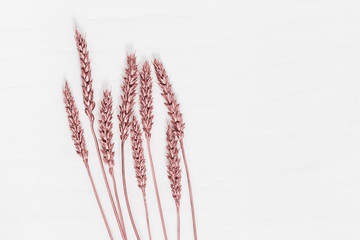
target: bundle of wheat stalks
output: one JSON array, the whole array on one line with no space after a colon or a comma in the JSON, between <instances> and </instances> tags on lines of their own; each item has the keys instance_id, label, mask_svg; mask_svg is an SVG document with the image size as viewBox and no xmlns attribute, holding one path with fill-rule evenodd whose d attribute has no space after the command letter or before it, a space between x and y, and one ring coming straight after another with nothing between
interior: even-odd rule
<instances>
[{"instance_id":1,"label":"bundle of wheat stalks","mask_svg":"<svg viewBox=\"0 0 360 240\"><path fill-rule=\"evenodd\" d=\"M137 182L142 193L146 215L146 219L149 239L151 239L150 223L146 198L146 167L142 136L143 131L145 136L153 181L161 220L164 238L168 240L166 230L151 152L150 141L154 115L153 112L152 82L150 64L146 61L139 72L135 54L129 54L127 58L127 66L123 79L120 111L118 116L121 145L121 171L122 183L127 210L136 238L140 240L141 238L136 226L128 196L125 174L125 168L124 145L130 134L133 160ZM85 112L89 119L90 127L107 191L122 239L128 239L127 233L116 184L118 180L114 173L115 162L114 158L113 127L113 103L111 91L107 90L103 91L103 98L100 104L99 137L95 134L94 125L95 117L93 113L95 106L93 94L90 60L86 39L75 29L75 38L80 60L83 97ZM188 168L186 160L183 142L185 125L174 93L167 74L161 61L156 59L152 62L156 75L164 99L164 103L168 110L168 114L171 120L166 133L167 146L166 147L167 169L172 195L174 199L177 213L177 239L180 239L180 210L181 188L181 170L178 144L180 146L188 183L192 215L194 239L197 239L195 216L192 192ZM114 239L95 186L88 161L88 151L85 143L84 132L79 119L79 113L67 82L63 90L65 107L67 113L69 124L76 150L83 160L104 222L110 239ZM135 117L133 109L136 99L138 80L140 80L139 100L142 131L139 122ZM111 189L103 162L107 165L111 177L113 190Z\"/></svg>"}]
</instances>

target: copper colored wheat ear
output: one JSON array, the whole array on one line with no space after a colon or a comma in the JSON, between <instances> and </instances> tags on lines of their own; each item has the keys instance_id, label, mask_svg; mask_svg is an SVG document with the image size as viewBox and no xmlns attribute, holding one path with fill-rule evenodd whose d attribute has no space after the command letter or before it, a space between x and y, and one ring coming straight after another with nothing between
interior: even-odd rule
<instances>
[{"instance_id":1,"label":"copper colored wheat ear","mask_svg":"<svg viewBox=\"0 0 360 240\"><path fill-rule=\"evenodd\" d=\"M172 127L174 128L176 135L179 139L180 140L182 140L184 136L184 132L185 124L183 120L182 114L179 109L180 108L180 104L178 104L176 99L175 97L175 93L173 92L171 83L169 81L168 76L165 69L163 65L159 60L155 59L153 63L158 81L159 86L161 87L162 91L161 95L163 96L165 101L164 102L165 105L168 109L168 113L171 118Z\"/></svg>"},{"instance_id":2,"label":"copper colored wheat ear","mask_svg":"<svg viewBox=\"0 0 360 240\"><path fill-rule=\"evenodd\" d=\"M65 109L66 111L68 116L69 126L72 133L72 137L76 149L76 153L80 155L84 162L85 163L87 164L88 160L88 152L86 148L85 140L84 135L84 131L81 125L79 118L79 112L75 104L75 102L70 90L67 82L66 81L65 86L65 87L63 91L64 97Z\"/></svg>"},{"instance_id":3,"label":"copper colored wheat ear","mask_svg":"<svg viewBox=\"0 0 360 240\"><path fill-rule=\"evenodd\" d=\"M112 131L113 124L112 123L112 99L111 92L106 90L105 92L104 90L104 96L102 101L101 102L101 106L100 110L101 118L99 121L100 128L99 133L100 131L100 140L102 148L101 150L103 157L104 162L112 169L114 165L114 154L115 154L113 150L114 144L112 141L113 134Z\"/></svg>"},{"instance_id":4,"label":"copper colored wheat ear","mask_svg":"<svg viewBox=\"0 0 360 240\"><path fill-rule=\"evenodd\" d=\"M167 144L167 152L166 156L168 161L167 166L168 177L170 181L171 185L172 195L175 201L177 212L177 239L180 240L180 211L181 185L181 179L180 158L178 155L179 151L177 146L178 144L178 140L176 137L174 128L168 125L166 136Z\"/></svg>"},{"instance_id":5,"label":"copper colored wheat ear","mask_svg":"<svg viewBox=\"0 0 360 240\"><path fill-rule=\"evenodd\" d=\"M142 122L143 128L146 138L151 138L151 129L153 124L153 120L154 116L152 112L153 108L152 86L152 81L150 67L149 63L146 61L143 66L142 71L140 74L140 94L139 98L140 102L140 113L142 118Z\"/></svg>"},{"instance_id":6,"label":"copper colored wheat ear","mask_svg":"<svg viewBox=\"0 0 360 240\"><path fill-rule=\"evenodd\" d=\"M168 161L167 166L168 177L170 181L171 185L172 195L175 201L177 207L181 206L180 205L181 191L181 176L180 161L180 157L178 156L179 152L177 145L178 145L178 141L175 135L175 132L173 128L169 125L168 126L166 135L167 145L167 154L166 156Z\"/></svg>"},{"instance_id":7,"label":"copper colored wheat ear","mask_svg":"<svg viewBox=\"0 0 360 240\"><path fill-rule=\"evenodd\" d=\"M85 112L88 116L90 118L94 121L94 117L92 111L94 110L95 104L93 97L92 81L90 62L89 56L89 52L87 48L87 44L84 37L80 34L78 30L75 30L75 38L78 52L80 61L81 69L82 86L83 90L83 99L85 107Z\"/></svg>"},{"instance_id":8,"label":"copper colored wheat ear","mask_svg":"<svg viewBox=\"0 0 360 240\"><path fill-rule=\"evenodd\" d=\"M130 119L133 113L133 107L135 103L136 90L137 86L137 80L138 74L135 53L127 56L127 67L125 71L124 81L122 87L122 93L121 98L122 102L120 106L120 112L118 116L119 122L120 122L119 127L120 128L121 140L124 141L128 138L128 132L130 125Z\"/></svg>"}]
</instances>

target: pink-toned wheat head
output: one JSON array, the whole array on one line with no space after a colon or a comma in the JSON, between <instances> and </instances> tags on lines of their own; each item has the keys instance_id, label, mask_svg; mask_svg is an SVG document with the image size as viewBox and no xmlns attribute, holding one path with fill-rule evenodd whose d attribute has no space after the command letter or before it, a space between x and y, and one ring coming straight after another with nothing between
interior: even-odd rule
<instances>
[{"instance_id":1,"label":"pink-toned wheat head","mask_svg":"<svg viewBox=\"0 0 360 240\"><path fill-rule=\"evenodd\" d=\"M101 102L101 106L100 111L101 118L99 121L99 126L101 149L103 160L110 168L113 168L114 164L114 154L115 154L113 150L114 144L112 141L113 134L112 129L113 126L112 121L112 113L113 115L112 108L113 102L111 92L107 90L103 92L103 98Z\"/></svg>"},{"instance_id":2,"label":"pink-toned wheat head","mask_svg":"<svg viewBox=\"0 0 360 240\"><path fill-rule=\"evenodd\" d=\"M134 166L139 188L140 188L144 191L145 189L147 177L146 176L146 166L145 162L144 151L142 143L142 135L139 123L135 117L134 115L133 118L131 125L131 129L130 133L131 135L132 149L134 162Z\"/></svg>"},{"instance_id":3,"label":"pink-toned wheat head","mask_svg":"<svg viewBox=\"0 0 360 240\"><path fill-rule=\"evenodd\" d=\"M131 122L130 122L133 111L133 107L135 103L136 90L137 86L137 80L138 74L135 54L131 54L127 56L127 67L125 70L125 74L123 83L122 88L122 93L121 98L122 102L120 106L120 112L118 116L119 121L120 137L123 142L128 138L128 133Z\"/></svg>"},{"instance_id":4,"label":"pink-toned wheat head","mask_svg":"<svg viewBox=\"0 0 360 240\"><path fill-rule=\"evenodd\" d=\"M161 87L162 91L161 95L163 96L165 101L164 102L165 105L168 109L168 113L171 118L172 127L174 128L176 136L181 140L183 139L184 135L184 130L185 124L183 121L182 113L180 111L180 106L177 102L176 97L175 99L175 94L172 89L172 86L169 81L168 76L164 67L161 61L155 59L153 62L154 67L156 74L159 86Z\"/></svg>"},{"instance_id":5,"label":"pink-toned wheat head","mask_svg":"<svg viewBox=\"0 0 360 240\"><path fill-rule=\"evenodd\" d=\"M169 125L168 124L167 134L166 132L167 148L167 152L166 156L168 161L167 166L167 171L171 186L172 194L176 204L176 206L180 207L181 189L181 177L180 160L178 146L177 148L178 142L178 138L177 140L175 129Z\"/></svg>"},{"instance_id":6,"label":"pink-toned wheat head","mask_svg":"<svg viewBox=\"0 0 360 240\"><path fill-rule=\"evenodd\" d=\"M72 133L72 137L76 149L76 153L80 155L85 163L87 164L88 160L88 152L86 148L85 140L84 135L84 131L81 125L79 118L79 112L75 104L75 102L68 85L67 81L66 80L65 87L63 90L65 108L67 115L69 123L69 126Z\"/></svg>"},{"instance_id":7,"label":"pink-toned wheat head","mask_svg":"<svg viewBox=\"0 0 360 240\"><path fill-rule=\"evenodd\" d=\"M92 79L91 72L90 61L89 56L89 52L87 48L87 44L85 38L77 31L79 30L75 30L75 38L78 52L80 61L81 71L82 84L83 96L83 100L85 107L85 112L88 117L93 121L94 120L94 116L92 112L95 106L95 103L93 99Z\"/></svg>"},{"instance_id":8,"label":"pink-toned wheat head","mask_svg":"<svg viewBox=\"0 0 360 240\"><path fill-rule=\"evenodd\" d=\"M140 73L140 94L139 98L140 102L140 114L142 118L142 122L143 130L147 139L151 139L151 131L153 123L153 120L154 116L152 112L153 108L152 86L152 82L150 66L147 60L144 64Z\"/></svg>"}]
</instances>

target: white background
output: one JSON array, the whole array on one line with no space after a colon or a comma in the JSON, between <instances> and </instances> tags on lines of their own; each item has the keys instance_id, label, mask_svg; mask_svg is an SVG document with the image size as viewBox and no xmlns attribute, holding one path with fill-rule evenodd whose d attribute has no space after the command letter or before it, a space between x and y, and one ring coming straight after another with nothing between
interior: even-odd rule
<instances>
[{"instance_id":1,"label":"white background","mask_svg":"<svg viewBox=\"0 0 360 240\"><path fill-rule=\"evenodd\" d=\"M179 100L186 124L185 143L192 180L197 218L199 239L298 240L360 239L360 36L360 5L358 1L331 0L285 1L276 0L220 1L107 1L71 0L51 1L39 0L27 1L1 0L0 8L0 239L108 239L85 169L80 158L75 153L62 100L62 88L67 77L79 108L90 152L90 164L114 234L120 239L107 197L82 103L79 62L74 39L74 24L86 35L91 56L96 102L100 100L102 89L111 88L115 97L115 127L117 176L119 176L119 136L116 117L126 53L136 52L140 65L146 60L158 56L164 62ZM154 83L155 113L152 147L169 238L176 238L176 214L165 169L165 133L167 117L158 86ZM127 141L127 176L131 203L142 239L147 239L143 205L140 191L136 186L129 145ZM148 175L148 194L153 240L163 239L158 212L150 175ZM193 239L190 210L186 184L185 180L181 205L182 239ZM134 238L126 212L123 207L130 240ZM95 111L97 118L99 109L97 104Z\"/></svg>"}]
</instances>

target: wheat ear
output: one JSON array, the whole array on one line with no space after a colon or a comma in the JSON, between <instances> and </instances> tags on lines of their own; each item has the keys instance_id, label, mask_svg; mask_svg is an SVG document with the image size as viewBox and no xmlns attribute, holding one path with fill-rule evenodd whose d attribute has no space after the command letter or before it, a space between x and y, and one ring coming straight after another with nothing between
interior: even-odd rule
<instances>
[{"instance_id":1,"label":"wheat ear","mask_svg":"<svg viewBox=\"0 0 360 240\"><path fill-rule=\"evenodd\" d=\"M142 144L142 139L140 126L134 115L133 117L133 122L132 120L130 135L131 135L132 149L134 162L134 166L138 185L142 192L144 203L146 214L146 218L148 230L149 238L150 240L152 239L151 234L149 218L147 203L146 198L146 190L145 192L147 176L146 175L146 167L144 154L144 150Z\"/></svg>"},{"instance_id":2,"label":"wheat ear","mask_svg":"<svg viewBox=\"0 0 360 240\"><path fill-rule=\"evenodd\" d=\"M98 195L91 173L88 163L88 152L86 148L85 140L84 135L84 131L81 125L79 118L79 113L77 108L73 97L66 81L65 86L63 90L65 109L67 113L69 124L70 129L72 133L72 137L76 149L76 153L80 155L85 165L97 202L104 222L108 233L111 240L113 239L113 237L109 226Z\"/></svg>"},{"instance_id":3,"label":"wheat ear","mask_svg":"<svg viewBox=\"0 0 360 240\"><path fill-rule=\"evenodd\" d=\"M137 240L141 240L140 239L131 210L127 192L125 169L124 144L129 134L130 120L133 113L133 107L135 103L136 90L137 84L137 80L138 74L135 54L130 54L132 55L127 55L127 67L125 70L125 75L122 87L122 93L121 98L122 102L120 106L120 112L118 116L119 122L120 135L121 143L121 165L123 185L124 194L128 212Z\"/></svg>"},{"instance_id":4,"label":"wheat ear","mask_svg":"<svg viewBox=\"0 0 360 240\"><path fill-rule=\"evenodd\" d=\"M78 52L80 61L81 73L82 84L83 94L83 100L85 107L85 112L88 117L93 120L94 120L94 116L92 112L93 111L95 107L95 103L93 99L93 93L92 84L93 80L92 80L90 63L89 54L86 41L78 31L79 30L75 30L75 38Z\"/></svg>"},{"instance_id":5,"label":"wheat ear","mask_svg":"<svg viewBox=\"0 0 360 240\"><path fill-rule=\"evenodd\" d=\"M119 199L117 191L117 188L114 173L114 154L115 154L113 150L114 144L112 141L113 134L112 129L113 125L112 120L112 113L113 115L112 108L113 102L111 92L107 90L103 92L103 100L101 101L101 105L100 112L101 118L99 121L99 130L100 136L101 150L104 162L108 165L109 169L109 174L111 175L113 183L115 196L118 210L125 238L127 238L126 231L125 227Z\"/></svg>"},{"instance_id":6,"label":"wheat ear","mask_svg":"<svg viewBox=\"0 0 360 240\"><path fill-rule=\"evenodd\" d=\"M150 146L151 132L153 121L154 116L152 112L153 108L152 86L152 82L150 66L147 60L144 64L140 73L140 94L139 98L140 102L140 113L142 120L142 124L146 139L148 152L149 157L154 187L155 189L160 216L165 240L167 240L167 235L166 231L164 218L158 189L155 171Z\"/></svg>"},{"instance_id":7,"label":"wheat ear","mask_svg":"<svg viewBox=\"0 0 360 240\"><path fill-rule=\"evenodd\" d=\"M112 195L107 178L102 160L101 153L100 153L98 140L95 133L94 126L94 116L92 112L95 106L95 103L93 99L93 95L92 82L90 62L88 49L87 48L87 44L85 38L75 29L75 37L77 48L79 55L81 70L82 85L83 95L83 100L85 107L85 112L89 118L90 122L90 126L92 134L95 144L99 161L101 167L102 173L107 190L118 226L122 235L123 239L126 239L123 231L121 221L118 215Z\"/></svg>"},{"instance_id":8,"label":"wheat ear","mask_svg":"<svg viewBox=\"0 0 360 240\"><path fill-rule=\"evenodd\" d=\"M156 74L158 81L158 83L162 90L162 95L164 98L164 104L168 109L168 113L171 119L172 128L174 129L176 137L179 139L180 144L186 173L189 192L191 206L193 226L194 235L194 239L197 240L197 235L195 215L192 190L190 176L185 154L183 142L184 134L184 129L185 125L183 121L182 115L179 109L180 108L175 97L175 93L173 92L172 87L169 81L168 76L164 67L161 61L155 59L153 63Z\"/></svg>"},{"instance_id":9,"label":"wheat ear","mask_svg":"<svg viewBox=\"0 0 360 240\"><path fill-rule=\"evenodd\" d=\"M167 169L168 177L170 181L171 185L172 195L175 201L177 212L177 239L180 240L180 213L179 208L180 210L181 188L181 179L180 158L178 155L179 151L177 147L178 143L178 139L176 137L174 129L169 125L168 126L166 135L167 145L167 152L166 156L168 161L167 165Z\"/></svg>"}]
</instances>

